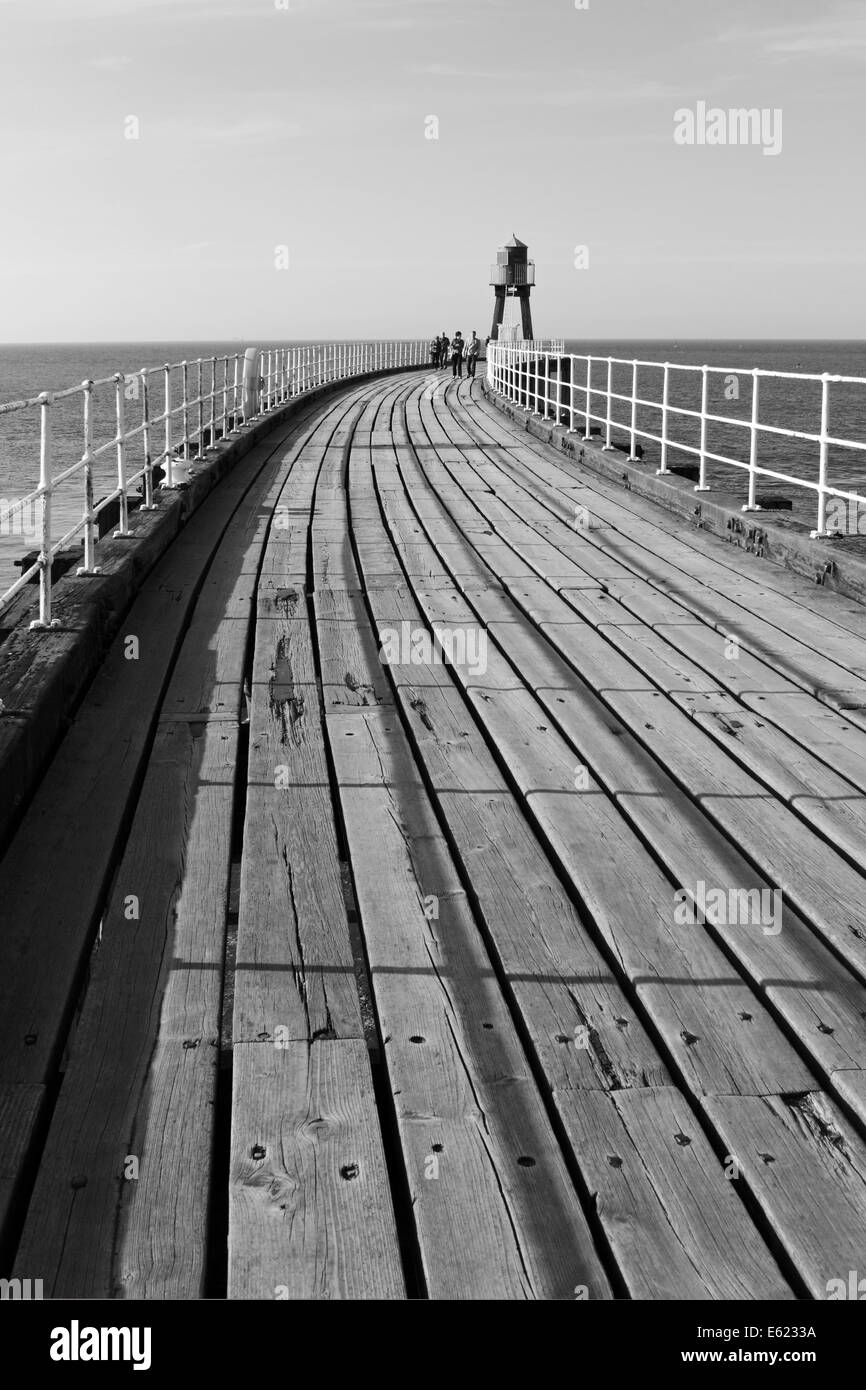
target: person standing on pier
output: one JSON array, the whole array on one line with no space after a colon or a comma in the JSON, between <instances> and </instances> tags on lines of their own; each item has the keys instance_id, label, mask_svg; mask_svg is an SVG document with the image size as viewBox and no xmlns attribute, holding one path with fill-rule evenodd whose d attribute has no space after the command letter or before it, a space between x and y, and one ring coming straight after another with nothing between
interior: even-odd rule
<instances>
[{"instance_id":1,"label":"person standing on pier","mask_svg":"<svg viewBox=\"0 0 866 1390\"><path fill-rule=\"evenodd\" d=\"M460 330L458 330L450 345L451 349L452 377L462 378L462 364L465 344Z\"/></svg>"},{"instance_id":2,"label":"person standing on pier","mask_svg":"<svg viewBox=\"0 0 866 1390\"><path fill-rule=\"evenodd\" d=\"M473 330L471 339L467 347L466 356L466 372L467 378L475 378L477 362L480 351L480 343L474 330Z\"/></svg>"},{"instance_id":3,"label":"person standing on pier","mask_svg":"<svg viewBox=\"0 0 866 1390\"><path fill-rule=\"evenodd\" d=\"M430 346L431 363L434 368L438 367L440 358L440 340L437 335L431 339Z\"/></svg>"},{"instance_id":4,"label":"person standing on pier","mask_svg":"<svg viewBox=\"0 0 866 1390\"><path fill-rule=\"evenodd\" d=\"M450 349L449 339L447 333L443 331L440 340L440 352L439 363L440 367L447 369Z\"/></svg>"}]
</instances>

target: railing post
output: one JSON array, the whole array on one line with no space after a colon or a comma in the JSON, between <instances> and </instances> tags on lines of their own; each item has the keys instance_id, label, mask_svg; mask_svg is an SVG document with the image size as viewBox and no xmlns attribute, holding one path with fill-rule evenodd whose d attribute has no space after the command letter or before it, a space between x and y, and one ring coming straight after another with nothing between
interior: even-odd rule
<instances>
[{"instance_id":1,"label":"railing post","mask_svg":"<svg viewBox=\"0 0 866 1390\"><path fill-rule=\"evenodd\" d=\"M827 506L827 473L829 442L829 394L830 376L825 372L821 377L822 385L818 493L818 508L817 529L810 533L812 539L828 536L826 512Z\"/></svg>"},{"instance_id":2,"label":"railing post","mask_svg":"<svg viewBox=\"0 0 866 1390\"><path fill-rule=\"evenodd\" d=\"M549 369L549 355L545 351L544 358L544 404L543 421L549 419L549 392L550 388Z\"/></svg>"},{"instance_id":3,"label":"railing post","mask_svg":"<svg viewBox=\"0 0 866 1390\"><path fill-rule=\"evenodd\" d=\"M51 461L51 428L50 409L53 395L49 392L42 392L40 396L40 481L39 485L41 520L41 545L39 558L40 574L39 580L40 596L40 617L29 624L33 630L59 626L59 622L51 618L52 582L52 563L51 520L52 498Z\"/></svg>"},{"instance_id":4,"label":"railing post","mask_svg":"<svg viewBox=\"0 0 866 1390\"><path fill-rule=\"evenodd\" d=\"M174 479L172 455L171 393L171 365L167 363L164 367L164 428L165 432L164 445L165 480L162 486L166 489L174 488Z\"/></svg>"},{"instance_id":5,"label":"railing post","mask_svg":"<svg viewBox=\"0 0 866 1390\"><path fill-rule=\"evenodd\" d=\"M189 412L188 389L188 364L185 359L181 364L182 372L182 411L183 433L183 457L186 462L190 460L189 441Z\"/></svg>"},{"instance_id":6,"label":"railing post","mask_svg":"<svg viewBox=\"0 0 866 1390\"><path fill-rule=\"evenodd\" d=\"M237 431L238 427L239 405L239 353L234 353L234 373L232 399L232 432Z\"/></svg>"},{"instance_id":7,"label":"railing post","mask_svg":"<svg viewBox=\"0 0 866 1390\"><path fill-rule=\"evenodd\" d=\"M574 418L575 414L574 397L574 367L576 359L573 355L569 355L569 422L568 433L575 433L575 429Z\"/></svg>"},{"instance_id":8,"label":"railing post","mask_svg":"<svg viewBox=\"0 0 866 1390\"><path fill-rule=\"evenodd\" d=\"M611 451L613 447L611 441L612 419L612 373L613 359L608 356L607 363L606 410L606 432L605 443L603 446L603 451Z\"/></svg>"},{"instance_id":9,"label":"railing post","mask_svg":"<svg viewBox=\"0 0 866 1390\"><path fill-rule=\"evenodd\" d=\"M588 355L586 360L587 364L585 392L586 393L585 412L585 432L584 439L588 441L591 439L591 397L592 391L591 384L592 356Z\"/></svg>"},{"instance_id":10,"label":"railing post","mask_svg":"<svg viewBox=\"0 0 866 1390\"><path fill-rule=\"evenodd\" d=\"M752 372L752 404L750 428L750 451L748 501L740 509L748 512L761 510L756 501L758 437L759 385L759 369L755 368Z\"/></svg>"},{"instance_id":11,"label":"railing post","mask_svg":"<svg viewBox=\"0 0 866 1390\"><path fill-rule=\"evenodd\" d=\"M632 367L632 379L629 456L628 461L633 462L638 462L635 451L636 447L638 382L638 360L633 358Z\"/></svg>"},{"instance_id":12,"label":"railing post","mask_svg":"<svg viewBox=\"0 0 866 1390\"><path fill-rule=\"evenodd\" d=\"M84 524L83 532L84 546L84 564L75 572L80 575L94 572L95 549L94 522L94 493L92 451L93 435L92 402L93 380L87 379L82 383L83 395L84 450L83 454L85 493Z\"/></svg>"},{"instance_id":13,"label":"railing post","mask_svg":"<svg viewBox=\"0 0 866 1390\"><path fill-rule=\"evenodd\" d=\"M200 356L196 363L197 369L197 381L196 385L197 397L197 416L198 428L197 433L198 445L197 459L203 459L205 451L203 431L204 427L203 404L203 383L202 360Z\"/></svg>"},{"instance_id":14,"label":"railing post","mask_svg":"<svg viewBox=\"0 0 866 1390\"><path fill-rule=\"evenodd\" d=\"M710 491L706 481L707 454L708 406L708 388L709 374L707 365L703 365L702 370L700 439L699 470L699 480L693 490L700 492Z\"/></svg>"},{"instance_id":15,"label":"railing post","mask_svg":"<svg viewBox=\"0 0 866 1390\"><path fill-rule=\"evenodd\" d=\"M128 520L128 505L125 462L125 417L123 388L124 378L121 373L116 373L114 377L116 392L116 428L117 483L119 494L119 527L113 534L115 538L129 535Z\"/></svg>"},{"instance_id":16,"label":"railing post","mask_svg":"<svg viewBox=\"0 0 866 1390\"><path fill-rule=\"evenodd\" d=\"M669 365L666 361L664 366L662 416L662 434L660 466L656 471L657 475L666 475L669 471L667 467L668 439L669 389Z\"/></svg>"},{"instance_id":17,"label":"railing post","mask_svg":"<svg viewBox=\"0 0 866 1390\"><path fill-rule=\"evenodd\" d=\"M245 426L257 413L259 364L259 350L254 347L246 347L244 355L241 404L242 421Z\"/></svg>"},{"instance_id":18,"label":"railing post","mask_svg":"<svg viewBox=\"0 0 866 1390\"><path fill-rule=\"evenodd\" d=\"M211 382L210 417L210 448L216 447L216 359L214 355L211 360L212 371Z\"/></svg>"},{"instance_id":19,"label":"railing post","mask_svg":"<svg viewBox=\"0 0 866 1390\"><path fill-rule=\"evenodd\" d=\"M148 369L142 368L139 374L141 378L142 404L142 430L144 461L144 500L142 509L150 511L156 509L153 497L153 465L151 443L149 403Z\"/></svg>"},{"instance_id":20,"label":"railing post","mask_svg":"<svg viewBox=\"0 0 866 1390\"><path fill-rule=\"evenodd\" d=\"M228 358L226 355L223 359L223 406L222 429L222 439L225 440L228 433Z\"/></svg>"}]
</instances>

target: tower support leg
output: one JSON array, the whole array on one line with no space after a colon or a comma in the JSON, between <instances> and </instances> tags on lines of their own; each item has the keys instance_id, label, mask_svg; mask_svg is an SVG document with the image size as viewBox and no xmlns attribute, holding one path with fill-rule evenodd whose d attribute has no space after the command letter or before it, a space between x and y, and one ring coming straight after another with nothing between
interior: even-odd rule
<instances>
[{"instance_id":1,"label":"tower support leg","mask_svg":"<svg viewBox=\"0 0 866 1390\"><path fill-rule=\"evenodd\" d=\"M499 325L504 321L505 299L505 293L504 289L495 288L495 294L494 313L491 331L491 339L495 341L498 336L498 331Z\"/></svg>"},{"instance_id":2,"label":"tower support leg","mask_svg":"<svg viewBox=\"0 0 866 1390\"><path fill-rule=\"evenodd\" d=\"M521 305L521 311L522 331L524 339L532 340L533 336L531 314L528 288L518 291Z\"/></svg>"}]
</instances>

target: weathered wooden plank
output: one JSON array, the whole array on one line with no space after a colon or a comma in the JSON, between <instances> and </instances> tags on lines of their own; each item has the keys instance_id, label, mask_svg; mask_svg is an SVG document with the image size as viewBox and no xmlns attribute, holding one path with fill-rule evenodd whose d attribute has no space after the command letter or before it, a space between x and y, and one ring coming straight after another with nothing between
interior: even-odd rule
<instances>
[{"instance_id":1,"label":"weathered wooden plank","mask_svg":"<svg viewBox=\"0 0 866 1390\"><path fill-rule=\"evenodd\" d=\"M280 1035L284 1040L311 1040L317 1037L359 1037L363 1035L345 907L310 632L305 615L282 623L261 619L257 625L250 713L247 802L244 830L235 979L233 1037L239 1043Z\"/></svg>"},{"instance_id":2,"label":"weathered wooden plank","mask_svg":"<svg viewBox=\"0 0 866 1390\"><path fill-rule=\"evenodd\" d=\"M749 769L795 810L858 863L866 859L866 799L862 790L839 773L852 771L853 750L836 745L838 756L835 769L755 713L742 707L730 698L725 709L719 700L713 709L704 710L695 700L690 705L695 722L742 765ZM866 741L864 737L864 761L866 757Z\"/></svg>"},{"instance_id":3,"label":"weathered wooden plank","mask_svg":"<svg viewBox=\"0 0 866 1390\"><path fill-rule=\"evenodd\" d=\"M150 1297L200 1297L203 1291L206 1228L237 732L226 723L182 724L160 725L135 819L107 911L18 1251L18 1268L39 1268L53 1297L136 1297L144 1287ZM143 1188L124 1176L130 1157L149 1168Z\"/></svg>"},{"instance_id":4,"label":"weathered wooden plank","mask_svg":"<svg viewBox=\"0 0 866 1390\"><path fill-rule=\"evenodd\" d=\"M831 1291L830 1280L848 1281L848 1271L862 1267L862 1251L866 1242L866 1147L824 1094L817 1091L774 1097L713 1097L707 1105L745 1181L761 1202L776 1235L796 1267L812 1298L826 1299Z\"/></svg>"},{"instance_id":5,"label":"weathered wooden plank","mask_svg":"<svg viewBox=\"0 0 866 1390\"><path fill-rule=\"evenodd\" d=\"M403 1297L404 1287L347 917L333 803L320 714L319 679L305 597L278 619L258 618L250 706L250 739L233 1004L232 1142L229 1227L229 1296L236 1298ZM360 698L360 686L351 674L367 654L356 652L355 625L345 620L360 596L357 585L350 589L315 591L315 601L326 609L332 639L322 667L325 701ZM324 456L320 474L308 477L303 496L310 504L327 490L334 494L344 464L343 449ZM314 525L312 536L317 583L323 572L318 556L338 542Z\"/></svg>"},{"instance_id":6,"label":"weathered wooden plank","mask_svg":"<svg viewBox=\"0 0 866 1390\"><path fill-rule=\"evenodd\" d=\"M2 1082L0 1086L0 1233L7 1232L10 1223L19 1212L26 1180L28 1160L34 1169L37 1159L32 1151L34 1136L46 1095L46 1087L39 1085ZM9 1261L4 1236L0 1249L4 1271Z\"/></svg>"},{"instance_id":7,"label":"weathered wooden plank","mask_svg":"<svg viewBox=\"0 0 866 1390\"><path fill-rule=\"evenodd\" d=\"M232 1117L228 1294L229 1298L294 1300L397 1299L405 1296L389 1188L372 1091L367 1050L362 1040L293 1042L280 1048L266 1043L235 1045L233 1062L235 1093Z\"/></svg>"},{"instance_id":8,"label":"weathered wooden plank","mask_svg":"<svg viewBox=\"0 0 866 1390\"><path fill-rule=\"evenodd\" d=\"M632 1297L652 1300L791 1299L794 1295L764 1243L750 1223L723 1166L715 1156L680 1091L671 1087L586 1093L562 1116L579 1160L596 1181L596 1202Z\"/></svg>"},{"instance_id":9,"label":"weathered wooden plank","mask_svg":"<svg viewBox=\"0 0 866 1390\"><path fill-rule=\"evenodd\" d=\"M610 1296L584 1219L447 848L430 809L408 748L393 721L382 710L329 716L328 723L359 906L428 1289L432 1297L569 1297L577 1284L587 1285L591 1298ZM434 903L437 915L426 915L427 903Z\"/></svg>"}]
</instances>

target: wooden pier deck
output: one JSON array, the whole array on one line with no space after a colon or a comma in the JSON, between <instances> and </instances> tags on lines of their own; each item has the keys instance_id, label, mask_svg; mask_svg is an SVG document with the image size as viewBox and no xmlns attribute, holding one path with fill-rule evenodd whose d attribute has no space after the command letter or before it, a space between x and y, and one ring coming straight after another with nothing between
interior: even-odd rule
<instances>
[{"instance_id":1,"label":"wooden pier deck","mask_svg":"<svg viewBox=\"0 0 866 1390\"><path fill-rule=\"evenodd\" d=\"M145 584L0 864L0 1213L9 1273L44 1280L45 1296L152 1298L820 1299L866 1257L866 609L696 531L530 438L483 397L481 385L409 374L356 386L294 416L245 457L195 514ZM706 923L683 922L677 892L724 891L727 907ZM739 919L746 893L765 891L761 921Z\"/></svg>"}]
</instances>

